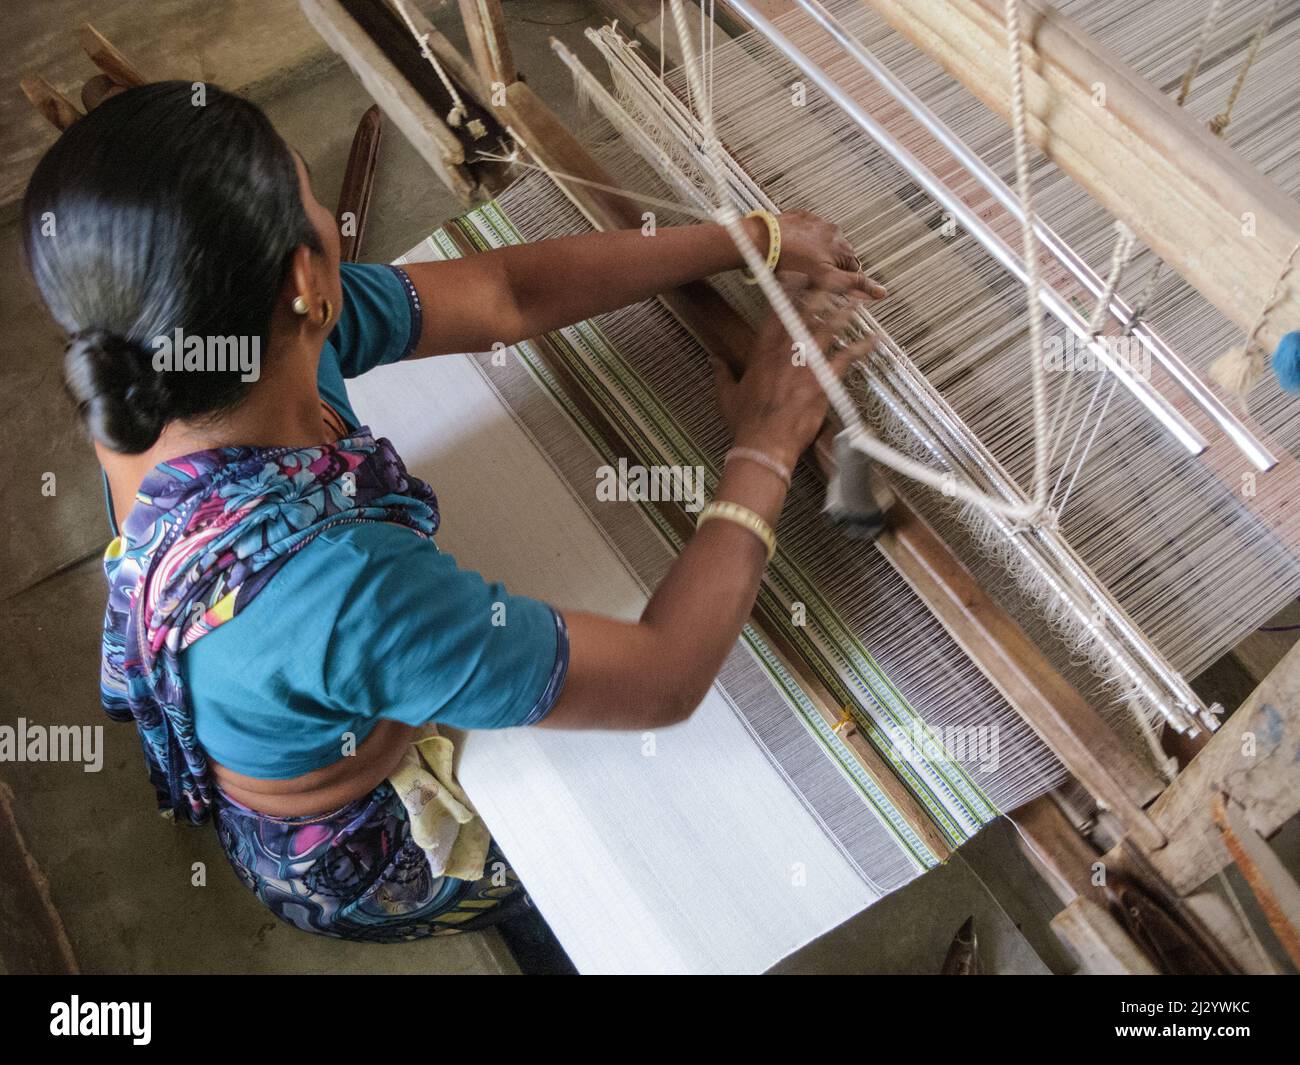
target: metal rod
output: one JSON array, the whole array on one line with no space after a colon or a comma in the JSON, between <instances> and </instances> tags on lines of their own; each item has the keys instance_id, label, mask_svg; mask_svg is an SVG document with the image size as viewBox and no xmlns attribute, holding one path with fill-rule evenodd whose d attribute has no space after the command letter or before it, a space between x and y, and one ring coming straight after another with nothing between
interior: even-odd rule
<instances>
[{"instance_id":1,"label":"metal rod","mask_svg":"<svg viewBox=\"0 0 1300 1065\"><path fill-rule=\"evenodd\" d=\"M949 151L1018 222L1024 219L1022 203L1001 178L852 34L817 0L795 0L810 16L945 148ZM1117 294L1112 295L1107 309L1126 328L1132 325L1132 332L1200 408L1209 416L1260 471L1267 471L1277 464L1277 457L1244 425L1145 321L1134 319L1132 308ZM1104 292L1105 283L1048 224L1036 215L1033 221L1036 234L1048 252L1097 298Z\"/></svg>"},{"instance_id":2,"label":"metal rod","mask_svg":"<svg viewBox=\"0 0 1300 1065\"><path fill-rule=\"evenodd\" d=\"M810 79L930 195L939 203L1009 272L1024 284L1028 280L1024 261L966 205L952 190L903 146L835 82L826 75L746 0L728 0L728 5L738 12ZM1208 445L1204 438L1167 399L1110 352L1106 345L1092 337L1087 324L1051 286L1042 284L1039 294L1046 309L1090 348L1095 356L1174 438L1193 455L1200 455Z\"/></svg>"}]
</instances>

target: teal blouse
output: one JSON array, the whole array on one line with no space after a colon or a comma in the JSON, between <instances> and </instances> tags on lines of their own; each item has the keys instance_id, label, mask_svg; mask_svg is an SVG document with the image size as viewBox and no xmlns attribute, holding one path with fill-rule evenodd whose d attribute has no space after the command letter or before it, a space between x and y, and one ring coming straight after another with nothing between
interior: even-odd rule
<instances>
[{"instance_id":1,"label":"teal blouse","mask_svg":"<svg viewBox=\"0 0 1300 1065\"><path fill-rule=\"evenodd\" d=\"M288 562L238 616L187 648L181 659L200 743L214 760L233 771L264 779L285 779L337 762L349 740L359 744L384 717L415 725L436 722L469 729L535 724L548 713L561 691L568 663L568 638L561 616L543 602L508 594L503 586L461 568L432 542L395 525L364 523L339 526L319 535ZM343 303L338 324L322 349L318 379L321 396L353 430L358 426L344 380L410 355L421 333L419 297L405 272L390 266L342 264Z\"/></svg>"}]
</instances>

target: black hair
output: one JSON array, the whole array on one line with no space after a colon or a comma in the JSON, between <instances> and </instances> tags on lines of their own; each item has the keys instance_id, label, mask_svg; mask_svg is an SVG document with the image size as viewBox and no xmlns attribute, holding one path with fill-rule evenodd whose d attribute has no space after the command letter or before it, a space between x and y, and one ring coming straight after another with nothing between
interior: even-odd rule
<instances>
[{"instance_id":1,"label":"black hair","mask_svg":"<svg viewBox=\"0 0 1300 1065\"><path fill-rule=\"evenodd\" d=\"M298 245L322 250L303 205L293 155L260 109L250 102L214 86L162 81L130 89L106 100L66 130L38 163L22 202L24 247L31 273L51 314L71 336L64 360L64 381L92 437L117 452L140 453L154 444L168 421L215 415L239 405L250 385L236 372L208 369L180 373L154 370L154 338L174 335L254 337L266 352L273 309Z\"/></svg>"}]
</instances>

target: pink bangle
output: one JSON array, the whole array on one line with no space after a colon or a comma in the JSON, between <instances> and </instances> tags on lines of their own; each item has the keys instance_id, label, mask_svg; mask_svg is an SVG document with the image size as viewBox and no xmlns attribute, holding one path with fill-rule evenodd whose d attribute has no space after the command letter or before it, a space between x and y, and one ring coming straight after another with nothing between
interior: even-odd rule
<instances>
[{"instance_id":1,"label":"pink bangle","mask_svg":"<svg viewBox=\"0 0 1300 1065\"><path fill-rule=\"evenodd\" d=\"M734 447L724 456L724 467L733 458L747 459L764 467L780 477L788 489L791 485L792 471L765 453L755 449L744 447Z\"/></svg>"}]
</instances>

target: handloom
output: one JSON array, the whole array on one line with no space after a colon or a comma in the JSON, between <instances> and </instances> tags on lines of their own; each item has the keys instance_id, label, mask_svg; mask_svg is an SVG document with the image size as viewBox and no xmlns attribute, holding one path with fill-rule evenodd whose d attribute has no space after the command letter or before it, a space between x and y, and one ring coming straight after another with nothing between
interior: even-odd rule
<instances>
[{"instance_id":1,"label":"handloom","mask_svg":"<svg viewBox=\"0 0 1300 1065\"><path fill-rule=\"evenodd\" d=\"M901 502L876 547L841 539L820 519L820 472L801 466L753 621L720 683L750 734L875 896L929 868L1000 812L1019 809L1031 847L1062 883L1070 921L1098 926L1078 848L1060 811L1078 805L1116 848L1105 858L1175 915L1186 936L1215 940L1185 896L1223 865L1209 841L1210 798L1225 790L1265 836L1296 811L1295 777L1273 765L1224 777L1225 758L1260 707L1243 707L1223 733L1188 681L1300 591L1295 496L1300 407L1263 374L1236 372L1246 403L1224 390L1207 368L1243 338L1247 365L1297 322L1295 295L1281 281L1300 232L1300 209L1281 192L1296 181L1291 145L1262 119L1258 94L1284 116L1295 93L1284 73L1297 40L1294 14L1232 2L1187 25L1167 3L1144 34L1131 34L1126 4L1008 4L1008 14L1028 15L1024 64L979 68L1006 27L990 0L945 5L796 1L780 19L732 3L758 30L728 41L701 9L693 41L678 3L661 18L660 51L678 49L682 69L660 73L615 26L588 35L608 64L614 92L560 47L594 113L579 142L516 77L495 4L461 3L476 62L469 65L408 5L304 0L304 8L449 185L468 198L496 197L434 235L420 257L455 255L587 228L641 224L646 203L662 225L731 207L811 208L837 222L890 293L865 322L884 339L849 383L853 412L876 441L927 467L946 492L892 477ZM594 500L592 462L701 467L712 487L725 443L712 406L704 353L735 358L762 303L725 280L715 291L700 286L518 346L523 378L490 361L478 364L580 500ZM604 532L647 586L692 528L682 506L660 500ZM1182 732L1205 746L1188 765L1170 764L1156 738L1161 728ZM1047 152L1016 152L998 110ZM1223 969L1251 964L1219 943L1209 953ZM1294 709L1275 736L1278 750L1295 749ZM555 438L558 411L588 449ZM1127 65L1084 30L1134 50ZM502 165L518 161L526 175L502 190ZM1030 349L1058 357L1035 381ZM1212 132L1180 109L1215 109ZM1119 113L1147 139L1111 128ZM613 520L603 506L587 508L597 526ZM1056 788L1061 806L1030 802ZM1252 803L1258 785L1278 801Z\"/></svg>"}]
</instances>

